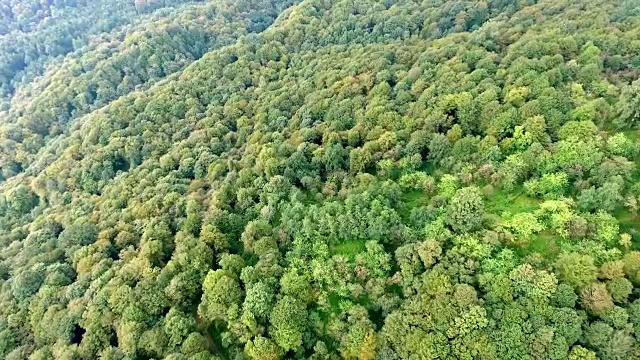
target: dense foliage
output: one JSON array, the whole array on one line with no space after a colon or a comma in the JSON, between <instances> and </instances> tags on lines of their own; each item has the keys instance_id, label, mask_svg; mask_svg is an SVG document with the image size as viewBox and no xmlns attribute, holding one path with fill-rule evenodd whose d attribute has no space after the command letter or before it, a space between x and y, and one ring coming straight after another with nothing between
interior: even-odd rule
<instances>
[{"instance_id":1,"label":"dense foliage","mask_svg":"<svg viewBox=\"0 0 640 360\"><path fill-rule=\"evenodd\" d=\"M139 16L138 24L99 35L83 48L51 63L41 77L17 86L1 120L0 255L0 356L9 359L370 359L513 359L628 360L640 358L640 172L640 11L635 1L625 0L256 1L211 0ZM39 33L47 13L36 11L19 21L7 21L6 30ZM106 16L91 10L85 21Z\"/></svg>"},{"instance_id":2,"label":"dense foliage","mask_svg":"<svg viewBox=\"0 0 640 360\"><path fill-rule=\"evenodd\" d=\"M17 174L30 163L38 159L37 153L48 139L66 131L70 121L99 108L118 98L135 90L143 90L158 81L178 72L208 51L235 42L239 36L264 30L284 7L291 4L287 1L270 1L264 2L248 0L244 1L222 1L183 7L147 21L136 27L123 29L100 37L90 45L66 58L61 63L49 66L47 75L32 82L13 97L9 108L0 114L3 130L0 134L0 149L4 150L0 158L2 169L0 180Z\"/></svg>"},{"instance_id":3,"label":"dense foliage","mask_svg":"<svg viewBox=\"0 0 640 360\"><path fill-rule=\"evenodd\" d=\"M173 7L185 2L184 0L165 0L155 1L137 0L133 3L114 0L99 0L92 2L84 0L39 1L31 0L5 0L0 6L0 50L0 95L5 96L13 92L17 85L26 83L42 71L50 60L76 50L82 49L91 37L124 26L136 23L141 15L165 7Z\"/></svg>"}]
</instances>

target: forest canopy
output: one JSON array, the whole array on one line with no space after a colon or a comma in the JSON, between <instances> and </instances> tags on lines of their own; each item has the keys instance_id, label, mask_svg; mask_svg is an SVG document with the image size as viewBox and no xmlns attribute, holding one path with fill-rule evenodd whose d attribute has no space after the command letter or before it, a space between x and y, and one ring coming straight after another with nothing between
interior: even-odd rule
<instances>
[{"instance_id":1,"label":"forest canopy","mask_svg":"<svg viewBox=\"0 0 640 360\"><path fill-rule=\"evenodd\" d=\"M633 0L361 0L57 1L5 1L0 6L0 285L0 357L5 359L202 360L356 359L361 360L441 359L584 360L634 360L640 357L640 6Z\"/></svg>"}]
</instances>

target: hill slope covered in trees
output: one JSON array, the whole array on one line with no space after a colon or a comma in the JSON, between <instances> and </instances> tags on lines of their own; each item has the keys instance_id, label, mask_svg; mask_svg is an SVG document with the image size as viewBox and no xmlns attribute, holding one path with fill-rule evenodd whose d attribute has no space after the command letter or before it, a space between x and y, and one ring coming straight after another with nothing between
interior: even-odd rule
<instances>
[{"instance_id":1,"label":"hill slope covered in trees","mask_svg":"<svg viewBox=\"0 0 640 360\"><path fill-rule=\"evenodd\" d=\"M127 25L97 30L87 45L46 61L42 75L11 83L0 121L0 356L9 359L265 359L511 359L630 360L640 358L640 98L640 7L632 0L256 1L214 1L151 3ZM0 31L46 34L47 13L36 12L27 20L0 21ZM92 22L97 12L77 10L71 18Z\"/></svg>"}]
</instances>

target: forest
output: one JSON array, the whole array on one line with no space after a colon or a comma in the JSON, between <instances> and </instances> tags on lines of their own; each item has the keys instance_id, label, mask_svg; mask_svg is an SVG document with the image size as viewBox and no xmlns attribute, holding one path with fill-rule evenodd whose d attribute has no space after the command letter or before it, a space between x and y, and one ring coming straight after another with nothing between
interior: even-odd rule
<instances>
[{"instance_id":1,"label":"forest","mask_svg":"<svg viewBox=\"0 0 640 360\"><path fill-rule=\"evenodd\" d=\"M282 360L640 360L640 2L634 0L40 0L0 0L0 358L11 360Z\"/></svg>"}]
</instances>

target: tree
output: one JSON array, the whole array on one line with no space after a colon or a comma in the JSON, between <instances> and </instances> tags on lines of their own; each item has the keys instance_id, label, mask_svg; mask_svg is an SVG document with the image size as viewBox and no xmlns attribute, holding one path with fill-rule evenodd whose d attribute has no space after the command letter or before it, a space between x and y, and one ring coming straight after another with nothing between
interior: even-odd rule
<instances>
[{"instance_id":1,"label":"tree","mask_svg":"<svg viewBox=\"0 0 640 360\"><path fill-rule=\"evenodd\" d=\"M184 339L188 336L195 327L195 321L193 317L173 308L171 308L165 317L164 330L169 337L170 345L175 346L182 343Z\"/></svg>"},{"instance_id":2,"label":"tree","mask_svg":"<svg viewBox=\"0 0 640 360\"><path fill-rule=\"evenodd\" d=\"M282 293L289 296L297 298L306 303L310 300L311 293L312 289L307 276L301 275L294 271L290 271L282 275L280 279L280 288Z\"/></svg>"},{"instance_id":3,"label":"tree","mask_svg":"<svg viewBox=\"0 0 640 360\"><path fill-rule=\"evenodd\" d=\"M585 238L587 236L589 228L589 224L585 218L580 216L574 216L567 222L567 231L568 235L571 239L578 240Z\"/></svg>"},{"instance_id":4,"label":"tree","mask_svg":"<svg viewBox=\"0 0 640 360\"><path fill-rule=\"evenodd\" d=\"M197 332L191 332L187 337L182 343L181 348L182 353L188 356L197 354L207 350L208 346L207 339L201 334Z\"/></svg>"},{"instance_id":5,"label":"tree","mask_svg":"<svg viewBox=\"0 0 640 360\"><path fill-rule=\"evenodd\" d=\"M270 311L273 305L274 291L269 286L262 282L258 282L248 288L244 302L243 309L252 313L257 318L266 318Z\"/></svg>"},{"instance_id":6,"label":"tree","mask_svg":"<svg viewBox=\"0 0 640 360\"><path fill-rule=\"evenodd\" d=\"M560 281L564 282L572 286L574 289L579 290L596 281L597 268L594 264L594 260L591 256L578 254L579 253L564 253L559 256L555 263L554 267Z\"/></svg>"},{"instance_id":7,"label":"tree","mask_svg":"<svg viewBox=\"0 0 640 360\"><path fill-rule=\"evenodd\" d=\"M635 285L640 285L640 252L636 251L632 251L628 253L623 257L624 267L623 266L624 272L630 281L631 280Z\"/></svg>"},{"instance_id":8,"label":"tree","mask_svg":"<svg viewBox=\"0 0 640 360\"><path fill-rule=\"evenodd\" d=\"M15 336L11 330L9 329L4 329L4 330L0 332L0 354L5 355L15 348L16 345Z\"/></svg>"},{"instance_id":9,"label":"tree","mask_svg":"<svg viewBox=\"0 0 640 360\"><path fill-rule=\"evenodd\" d=\"M388 274L391 269L391 256L387 253L382 245L374 241L367 241L365 244L365 251L358 254L355 259L356 265L366 270L367 274L372 277L383 278L388 275Z\"/></svg>"},{"instance_id":10,"label":"tree","mask_svg":"<svg viewBox=\"0 0 640 360\"><path fill-rule=\"evenodd\" d=\"M18 186L10 189L6 192L5 197L8 205L10 209L18 214L25 214L30 211L38 204L39 200L38 196L31 191L31 189L23 185Z\"/></svg>"},{"instance_id":11,"label":"tree","mask_svg":"<svg viewBox=\"0 0 640 360\"><path fill-rule=\"evenodd\" d=\"M33 295L39 290L44 281L43 267L37 267L32 269L28 269L21 272L14 276L11 282L11 287L14 297L21 302Z\"/></svg>"},{"instance_id":12,"label":"tree","mask_svg":"<svg viewBox=\"0 0 640 360\"><path fill-rule=\"evenodd\" d=\"M440 244L436 241L432 239L429 239L418 244L417 249L418 254L425 268L429 268L435 264L442 254L442 248Z\"/></svg>"},{"instance_id":13,"label":"tree","mask_svg":"<svg viewBox=\"0 0 640 360\"><path fill-rule=\"evenodd\" d=\"M533 213L524 212L516 214L510 219L505 223L505 227L511 230L517 238L523 239L527 242L531 237L531 236L545 229L538 221Z\"/></svg>"},{"instance_id":14,"label":"tree","mask_svg":"<svg viewBox=\"0 0 640 360\"><path fill-rule=\"evenodd\" d=\"M633 289L633 285L630 281L625 278L616 278L606 282L608 292L610 293L612 298L614 302L619 303L625 303L627 300Z\"/></svg>"},{"instance_id":15,"label":"tree","mask_svg":"<svg viewBox=\"0 0 640 360\"><path fill-rule=\"evenodd\" d=\"M634 339L624 330L615 330L609 325L601 321L595 321L586 327L584 336L587 345L592 348L596 349L596 354L599 359L607 360L622 359L627 358L633 350L634 344Z\"/></svg>"},{"instance_id":16,"label":"tree","mask_svg":"<svg viewBox=\"0 0 640 360\"><path fill-rule=\"evenodd\" d=\"M606 284L598 282L589 285L583 288L580 293L581 301L582 306L588 311L593 314L598 315L614 306L612 296L607 292Z\"/></svg>"},{"instance_id":17,"label":"tree","mask_svg":"<svg viewBox=\"0 0 640 360\"><path fill-rule=\"evenodd\" d=\"M219 269L208 273L203 283L202 289L203 291L202 300L198 308L198 314L209 321L222 320L226 320L227 316L227 312L232 305L239 305L242 298L242 291L239 283L236 277L228 270Z\"/></svg>"},{"instance_id":18,"label":"tree","mask_svg":"<svg viewBox=\"0 0 640 360\"><path fill-rule=\"evenodd\" d=\"M557 336L562 336L564 339L567 345L571 345L577 342L580 338L582 334L583 316L578 312L572 308L551 308L549 320L553 325L554 331Z\"/></svg>"},{"instance_id":19,"label":"tree","mask_svg":"<svg viewBox=\"0 0 640 360\"><path fill-rule=\"evenodd\" d=\"M201 229L203 217L202 215L203 209L201 202L197 199L190 199L187 203L187 208L186 210L187 216L183 224L183 228L187 231L194 235L198 235Z\"/></svg>"},{"instance_id":20,"label":"tree","mask_svg":"<svg viewBox=\"0 0 640 360\"><path fill-rule=\"evenodd\" d=\"M629 321L632 325L634 329L634 330L637 334L640 329L640 300L636 300L627 307L627 311L629 316Z\"/></svg>"},{"instance_id":21,"label":"tree","mask_svg":"<svg viewBox=\"0 0 640 360\"><path fill-rule=\"evenodd\" d=\"M360 306L354 306L339 318L330 324L330 333L340 344L340 353L344 359L357 359L361 360L374 358L376 354L376 342L373 324L369 319L366 309Z\"/></svg>"},{"instance_id":22,"label":"tree","mask_svg":"<svg viewBox=\"0 0 640 360\"><path fill-rule=\"evenodd\" d=\"M450 174L444 174L439 180L437 187L438 187L439 195L449 198L453 197L458 189L459 185L459 181L458 178Z\"/></svg>"},{"instance_id":23,"label":"tree","mask_svg":"<svg viewBox=\"0 0 640 360\"><path fill-rule=\"evenodd\" d=\"M558 280L553 274L545 271L536 270L529 264L524 264L515 268L509 272L509 277L511 280L515 291L515 295L519 297L540 300L545 300L550 298L555 292L558 286Z\"/></svg>"},{"instance_id":24,"label":"tree","mask_svg":"<svg viewBox=\"0 0 640 360\"><path fill-rule=\"evenodd\" d=\"M417 275L423 271L423 267L416 244L411 244L411 243L399 247L396 249L395 254L396 263L397 263L403 276L407 277L411 277Z\"/></svg>"},{"instance_id":25,"label":"tree","mask_svg":"<svg viewBox=\"0 0 640 360\"><path fill-rule=\"evenodd\" d=\"M334 143L327 147L322 160L324 162L325 166L327 172L332 172L346 169L346 159L349 154L340 143Z\"/></svg>"},{"instance_id":26,"label":"tree","mask_svg":"<svg viewBox=\"0 0 640 360\"><path fill-rule=\"evenodd\" d=\"M307 309L303 302L289 295L286 295L278 300L270 314L270 323L271 325L270 332L277 345L281 347L284 351L294 350L302 346L303 334L305 330L307 322Z\"/></svg>"},{"instance_id":27,"label":"tree","mask_svg":"<svg viewBox=\"0 0 640 360\"><path fill-rule=\"evenodd\" d=\"M456 232L468 232L478 229L482 224L484 212L484 205L480 190L475 187L467 187L456 191L455 195L453 196L447 209L447 222Z\"/></svg>"},{"instance_id":28,"label":"tree","mask_svg":"<svg viewBox=\"0 0 640 360\"><path fill-rule=\"evenodd\" d=\"M607 139L607 148L613 155L617 156L621 156L629 158L633 157L636 152L637 154L637 145L632 141L626 137L624 133L616 133Z\"/></svg>"},{"instance_id":29,"label":"tree","mask_svg":"<svg viewBox=\"0 0 640 360\"><path fill-rule=\"evenodd\" d=\"M225 235L222 233L212 225L208 224L203 226L200 232L200 239L210 246L212 246L217 253L222 253L228 251L229 247L228 241Z\"/></svg>"},{"instance_id":30,"label":"tree","mask_svg":"<svg viewBox=\"0 0 640 360\"><path fill-rule=\"evenodd\" d=\"M579 345L575 345L571 350L569 354L569 360L598 360L598 359L595 353Z\"/></svg>"},{"instance_id":31,"label":"tree","mask_svg":"<svg viewBox=\"0 0 640 360\"><path fill-rule=\"evenodd\" d=\"M636 0L535 1L531 0L346 1L222 1L144 0L144 4L114 0L4 0L0 6L0 203L0 359L165 359L170 360L267 359L391 359L623 360L640 358L640 257L634 250L640 235L634 225L640 197L635 160L638 154L636 80L640 66L640 9ZM622 135L610 130L611 123L626 129Z\"/></svg>"},{"instance_id":32,"label":"tree","mask_svg":"<svg viewBox=\"0 0 640 360\"><path fill-rule=\"evenodd\" d=\"M599 270L598 277L600 279L610 280L624 277L624 262L620 260L615 260L617 261L612 261L606 262L601 265Z\"/></svg>"},{"instance_id":33,"label":"tree","mask_svg":"<svg viewBox=\"0 0 640 360\"><path fill-rule=\"evenodd\" d=\"M563 196L568 186L568 177L566 173L562 172L557 172L559 173L543 174L541 178L525 182L524 186L527 193L531 196L539 197L547 199L557 199Z\"/></svg>"},{"instance_id":34,"label":"tree","mask_svg":"<svg viewBox=\"0 0 640 360\"><path fill-rule=\"evenodd\" d=\"M77 222L63 230L59 235L58 240L63 248L70 248L74 249L75 247L88 245L96 241L98 236L98 230L97 226L89 222L83 221L75 221Z\"/></svg>"},{"instance_id":35,"label":"tree","mask_svg":"<svg viewBox=\"0 0 640 360\"><path fill-rule=\"evenodd\" d=\"M640 107L640 81L635 81L631 84L624 87L621 94L618 107L619 111L618 117L613 121L619 129L628 129L637 127L640 116L640 111L638 110Z\"/></svg>"},{"instance_id":36,"label":"tree","mask_svg":"<svg viewBox=\"0 0 640 360\"><path fill-rule=\"evenodd\" d=\"M252 359L255 360L279 360L282 356L282 350L274 342L267 338L261 336L257 336L246 344L244 352Z\"/></svg>"},{"instance_id":37,"label":"tree","mask_svg":"<svg viewBox=\"0 0 640 360\"><path fill-rule=\"evenodd\" d=\"M600 318L608 324L612 326L616 329L623 329L627 327L629 317L627 311L623 308L618 306L614 306L601 314Z\"/></svg>"},{"instance_id":38,"label":"tree","mask_svg":"<svg viewBox=\"0 0 640 360\"><path fill-rule=\"evenodd\" d=\"M428 150L428 159L432 161L437 164L441 163L450 155L451 149L451 144L446 136L441 134L435 134L427 146Z\"/></svg>"},{"instance_id":39,"label":"tree","mask_svg":"<svg viewBox=\"0 0 640 360\"><path fill-rule=\"evenodd\" d=\"M589 211L599 210L611 212L619 205L623 202L624 199L622 195L622 186L616 182L607 182L598 188L592 187L581 192L578 198L578 205L582 210Z\"/></svg>"}]
</instances>

